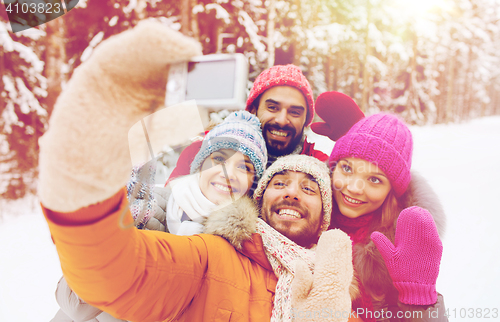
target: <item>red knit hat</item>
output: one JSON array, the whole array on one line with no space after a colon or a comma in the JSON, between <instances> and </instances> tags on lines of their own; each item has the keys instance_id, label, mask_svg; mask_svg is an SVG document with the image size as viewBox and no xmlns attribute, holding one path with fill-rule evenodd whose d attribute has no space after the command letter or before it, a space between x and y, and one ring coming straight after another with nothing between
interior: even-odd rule
<instances>
[{"instance_id":1,"label":"red knit hat","mask_svg":"<svg viewBox=\"0 0 500 322\"><path fill-rule=\"evenodd\" d=\"M307 114L305 124L305 126L309 126L312 121L315 112L313 94L310 84L305 77L299 67L291 64L286 65L277 65L263 71L256 79L250 92L246 105L246 110L251 112L253 102L256 98L270 88L276 86L289 86L294 87L301 91L307 103Z\"/></svg>"}]
</instances>

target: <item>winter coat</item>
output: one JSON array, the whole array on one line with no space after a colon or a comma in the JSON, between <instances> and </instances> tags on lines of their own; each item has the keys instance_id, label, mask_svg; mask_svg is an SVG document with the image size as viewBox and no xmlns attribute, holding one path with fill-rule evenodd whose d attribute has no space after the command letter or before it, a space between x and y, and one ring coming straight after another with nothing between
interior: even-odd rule
<instances>
[{"instance_id":1,"label":"winter coat","mask_svg":"<svg viewBox=\"0 0 500 322\"><path fill-rule=\"evenodd\" d=\"M163 321L172 319L178 321L269 321L272 313L277 279L265 253L261 235L254 233L258 215L258 209L250 198L241 198L238 202L238 207L231 206L220 209L209 217L204 224L206 234L190 236L178 236L162 232L139 230L132 227L133 221L130 215L119 225L127 205L124 190L104 202L81 209L74 214L83 219L87 213L104 214L101 220L86 224L57 224L60 220L64 223L64 215L52 212L42 206L61 261L61 266L70 287L88 303L116 317L133 321ZM128 224L130 229L124 229Z\"/></svg>"},{"instance_id":2,"label":"winter coat","mask_svg":"<svg viewBox=\"0 0 500 322\"><path fill-rule=\"evenodd\" d=\"M171 173L165 185L166 185L172 180L176 178L181 176L190 174L190 166L201 147L203 141L199 140L194 142L190 145L185 148L180 155L178 160L176 166ZM322 152L314 149L315 143L309 143L305 138L300 154L312 156L316 158L321 161L325 161L328 160L328 156ZM269 158L268 166L272 163L273 159Z\"/></svg>"},{"instance_id":3,"label":"winter coat","mask_svg":"<svg viewBox=\"0 0 500 322\"><path fill-rule=\"evenodd\" d=\"M124 321L113 317L107 313L101 311L101 310L86 303L77 296L70 288L63 277L58 284L56 292L56 299L61 308L50 322L115 322Z\"/></svg>"},{"instance_id":4,"label":"winter coat","mask_svg":"<svg viewBox=\"0 0 500 322\"><path fill-rule=\"evenodd\" d=\"M385 290L385 294L377 301L372 300L374 308L374 312L391 311L392 319L377 319L377 321L432 321L437 322L448 321L444 314L445 310L443 297L439 294L437 303L430 306L418 306L406 305L398 302L398 292L393 285L392 280L386 267L383 258L371 238L368 242L355 244L353 251L353 258L355 270L362 285L367 291L372 290L379 294L381 290ZM420 175L412 170L412 178L409 186L404 195L398 199L401 210L408 207L417 206L428 210L432 215L437 226L439 235L442 239L444 233L446 221L445 214L441 204L435 193L425 179ZM423 311L422 318L402 319L397 318L397 311L405 312L414 310ZM395 232L396 222L393 227L393 233ZM427 319L430 315L435 318Z\"/></svg>"},{"instance_id":5,"label":"winter coat","mask_svg":"<svg viewBox=\"0 0 500 322\"><path fill-rule=\"evenodd\" d=\"M276 283L276 277L265 256L260 235L254 233L246 243L240 252L222 237L212 235L176 236L162 232L120 228L118 223L127 203L124 190L102 203L78 210L78 215L84 218L86 213L95 212L106 214L101 220L88 224L65 226L50 219L58 217L48 209L43 209L59 254L64 275L70 287L88 303L119 318L135 321L161 321L172 319L183 321L228 321L234 319L245 321L269 321L271 314ZM132 225L132 218L128 214L124 224ZM227 230L234 233L234 227Z\"/></svg>"},{"instance_id":6,"label":"winter coat","mask_svg":"<svg viewBox=\"0 0 500 322\"><path fill-rule=\"evenodd\" d=\"M118 322L123 320L117 319L95 307L91 306L79 297L68 285L63 276L58 283L55 294L57 303L61 308L50 322ZM131 202L130 208L135 208L143 211L149 207L152 209L155 215L148 220L143 226L141 222L142 229L164 231L169 232L166 229L166 222L165 218L166 212L166 205L172 189L155 187L153 192L154 198L154 202L150 199L144 200L145 194L144 189L149 189L148 185L140 183L137 179L139 169L135 169L132 174L132 178L127 185L129 202ZM137 196L130 196L134 191ZM136 220L135 225L139 226ZM148 171L146 166L144 171ZM146 205L149 201L150 205Z\"/></svg>"}]
</instances>

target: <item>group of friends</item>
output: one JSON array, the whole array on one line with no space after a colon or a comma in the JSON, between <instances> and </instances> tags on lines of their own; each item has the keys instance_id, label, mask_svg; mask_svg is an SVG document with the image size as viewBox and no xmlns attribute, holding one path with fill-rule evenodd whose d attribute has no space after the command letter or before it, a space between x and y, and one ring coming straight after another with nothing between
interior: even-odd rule
<instances>
[{"instance_id":1,"label":"group of friends","mask_svg":"<svg viewBox=\"0 0 500 322\"><path fill-rule=\"evenodd\" d=\"M52 321L372 321L446 321L443 297L435 291L442 253L443 211L435 194L422 177L411 170L413 143L409 127L397 116L385 113L364 116L352 99L338 92L325 92L314 101L311 87L299 68L293 65L278 65L265 70L256 78L247 100L246 111L234 112L183 151L173 172L162 189L150 184L151 172L148 164L133 171L122 142L127 129L148 112L148 107L159 98L167 65L200 54L199 43L157 23L147 22L103 42L88 61L77 70L55 106L49 129L40 142L40 201L59 255L64 276L57 287L56 296L61 309ZM336 143L330 156L316 149L304 134L308 125L318 134L327 136ZM315 113L324 121L312 124Z\"/></svg>"}]
</instances>

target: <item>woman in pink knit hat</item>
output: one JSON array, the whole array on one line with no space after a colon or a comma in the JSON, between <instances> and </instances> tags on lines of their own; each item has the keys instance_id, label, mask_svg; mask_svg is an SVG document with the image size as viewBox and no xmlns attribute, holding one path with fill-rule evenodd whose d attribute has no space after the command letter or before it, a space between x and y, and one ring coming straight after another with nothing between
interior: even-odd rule
<instances>
[{"instance_id":1,"label":"woman in pink knit hat","mask_svg":"<svg viewBox=\"0 0 500 322\"><path fill-rule=\"evenodd\" d=\"M436 292L436 284L443 247L440 238L444 224L444 215L441 207L432 190L422 178L410 171L413 147L412 135L406 124L396 116L380 113L361 119L342 137L336 143L329 159L329 164L332 171L333 196L336 203L333 208L331 228L340 228L350 236L353 243L353 261L361 296L353 302L353 308L364 321L446 321L444 303L441 295Z\"/></svg>"}]
</instances>

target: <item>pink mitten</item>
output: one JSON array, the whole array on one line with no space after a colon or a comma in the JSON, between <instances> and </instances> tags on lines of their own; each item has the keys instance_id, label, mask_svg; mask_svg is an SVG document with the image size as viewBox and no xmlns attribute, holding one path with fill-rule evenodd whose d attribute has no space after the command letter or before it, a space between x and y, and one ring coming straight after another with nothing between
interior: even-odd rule
<instances>
[{"instance_id":1,"label":"pink mitten","mask_svg":"<svg viewBox=\"0 0 500 322\"><path fill-rule=\"evenodd\" d=\"M380 252L395 286L399 293L399 301L406 304L419 305L427 305L434 304L437 300L436 284L443 247L439 237L436 225L430 213L426 210L419 207L411 207L403 210L400 214L397 223L394 246L381 232L372 232L371 238Z\"/></svg>"},{"instance_id":2,"label":"pink mitten","mask_svg":"<svg viewBox=\"0 0 500 322\"><path fill-rule=\"evenodd\" d=\"M316 122L311 125L311 129L317 134L329 137L331 140L336 141L341 137L357 122L364 117L364 113L359 108L352 98L340 92L330 91L332 92L325 92L319 95L315 103L316 109L316 113L325 122Z\"/></svg>"}]
</instances>

